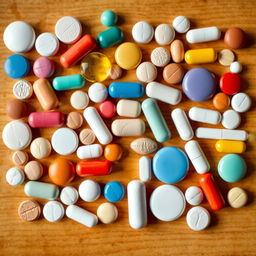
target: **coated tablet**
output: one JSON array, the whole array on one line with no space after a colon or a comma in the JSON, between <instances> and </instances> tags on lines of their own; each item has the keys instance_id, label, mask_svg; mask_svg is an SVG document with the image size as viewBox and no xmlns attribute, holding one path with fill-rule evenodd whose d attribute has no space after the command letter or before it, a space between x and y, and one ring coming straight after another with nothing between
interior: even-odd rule
<instances>
[{"instance_id":1,"label":"coated tablet","mask_svg":"<svg viewBox=\"0 0 256 256\"><path fill-rule=\"evenodd\" d=\"M92 84L89 88L88 93L88 97L89 95L90 100L96 103L98 103L102 102L106 99L108 95L108 91L106 87L101 83L97 83L99 82Z\"/></svg>"},{"instance_id":2,"label":"coated tablet","mask_svg":"<svg viewBox=\"0 0 256 256\"><path fill-rule=\"evenodd\" d=\"M76 90L78 91L73 92L70 98L70 102L72 107L79 110L86 108L89 103L89 98L86 92L80 90Z\"/></svg>"},{"instance_id":3,"label":"coated tablet","mask_svg":"<svg viewBox=\"0 0 256 256\"><path fill-rule=\"evenodd\" d=\"M213 110L203 108L195 107L191 107L189 111L189 118L194 121L211 124L217 124L221 122L222 117L220 113L220 112Z\"/></svg>"},{"instance_id":4,"label":"coated tablet","mask_svg":"<svg viewBox=\"0 0 256 256\"><path fill-rule=\"evenodd\" d=\"M188 31L190 27L190 22L188 18L184 16L177 16L173 21L173 23L172 24L176 32L177 31L179 33L184 33Z\"/></svg>"},{"instance_id":5,"label":"coated tablet","mask_svg":"<svg viewBox=\"0 0 256 256\"><path fill-rule=\"evenodd\" d=\"M100 19L102 24L106 26L111 27L115 25L116 25L117 21L118 21L118 17L116 13L111 10L106 10L101 14L101 18Z\"/></svg>"},{"instance_id":6,"label":"coated tablet","mask_svg":"<svg viewBox=\"0 0 256 256\"><path fill-rule=\"evenodd\" d=\"M111 127L112 133L116 136L139 136L145 133L145 130L146 128L144 120L140 119L117 119L112 122Z\"/></svg>"},{"instance_id":7,"label":"coated tablet","mask_svg":"<svg viewBox=\"0 0 256 256\"><path fill-rule=\"evenodd\" d=\"M157 76L157 69L154 64L153 64L150 62L143 62L137 67L136 72L137 79L142 82L147 83L151 82L155 80Z\"/></svg>"},{"instance_id":8,"label":"coated tablet","mask_svg":"<svg viewBox=\"0 0 256 256\"><path fill-rule=\"evenodd\" d=\"M76 203L78 199L79 196L78 193L77 189L71 186L67 186L65 187L61 190L60 197L61 202L66 205L72 205Z\"/></svg>"},{"instance_id":9,"label":"coated tablet","mask_svg":"<svg viewBox=\"0 0 256 256\"><path fill-rule=\"evenodd\" d=\"M171 43L174 39L175 35L175 31L172 26L171 26L167 24L161 24L157 26L155 30L155 39L157 43L157 44L162 45L167 45Z\"/></svg>"},{"instance_id":10,"label":"coated tablet","mask_svg":"<svg viewBox=\"0 0 256 256\"><path fill-rule=\"evenodd\" d=\"M201 188L196 186L190 186L185 192L185 196L187 203L189 203L191 205L198 205L202 202L204 197L203 192Z\"/></svg>"},{"instance_id":11,"label":"coated tablet","mask_svg":"<svg viewBox=\"0 0 256 256\"><path fill-rule=\"evenodd\" d=\"M152 169L151 158L150 158L146 156L141 156L139 160L139 176L141 181L143 182L147 182L151 180L152 174Z\"/></svg>"},{"instance_id":12,"label":"coated tablet","mask_svg":"<svg viewBox=\"0 0 256 256\"><path fill-rule=\"evenodd\" d=\"M117 106L117 113L119 116L128 117L138 117L141 113L141 105L139 101L124 99L122 99L118 101Z\"/></svg>"},{"instance_id":13,"label":"coated tablet","mask_svg":"<svg viewBox=\"0 0 256 256\"><path fill-rule=\"evenodd\" d=\"M163 47L157 47L152 51L150 56L151 60L151 61L155 66L159 67L163 67L167 65L170 61L171 60L171 56L169 51Z\"/></svg>"},{"instance_id":14,"label":"coated tablet","mask_svg":"<svg viewBox=\"0 0 256 256\"><path fill-rule=\"evenodd\" d=\"M13 167L9 169L6 174L6 180L10 185L15 186L19 185L23 183L25 179L25 175L23 170L17 167Z\"/></svg>"},{"instance_id":15,"label":"coated tablet","mask_svg":"<svg viewBox=\"0 0 256 256\"><path fill-rule=\"evenodd\" d=\"M90 145L82 146L78 147L78 148L76 153L78 158L83 159L98 158L102 155L103 151L102 146L99 144L94 144Z\"/></svg>"},{"instance_id":16,"label":"coated tablet","mask_svg":"<svg viewBox=\"0 0 256 256\"><path fill-rule=\"evenodd\" d=\"M52 76L54 74L55 70L55 65L53 61L46 57L41 57L37 59L36 59L33 64L33 71L36 76L40 78L48 78Z\"/></svg>"},{"instance_id":17,"label":"coated tablet","mask_svg":"<svg viewBox=\"0 0 256 256\"><path fill-rule=\"evenodd\" d=\"M46 203L43 208L43 215L46 220L50 222L55 222L59 221L64 217L65 211L63 206L60 202L56 201L50 201Z\"/></svg>"},{"instance_id":18,"label":"coated tablet","mask_svg":"<svg viewBox=\"0 0 256 256\"><path fill-rule=\"evenodd\" d=\"M125 192L124 187L120 182L116 181L110 181L112 182L108 182L104 187L104 196L108 201L113 202L117 202L123 199Z\"/></svg>"},{"instance_id":19,"label":"coated tablet","mask_svg":"<svg viewBox=\"0 0 256 256\"><path fill-rule=\"evenodd\" d=\"M234 110L241 113L248 111L250 109L252 102L251 103L251 98L245 93L238 93L233 96L231 101L231 105Z\"/></svg>"},{"instance_id":20,"label":"coated tablet","mask_svg":"<svg viewBox=\"0 0 256 256\"><path fill-rule=\"evenodd\" d=\"M214 41L219 39L221 35L221 31L216 27L205 27L207 28L202 28L189 30L186 34L186 40L190 43L198 43L203 42Z\"/></svg>"},{"instance_id":21,"label":"coated tablet","mask_svg":"<svg viewBox=\"0 0 256 256\"><path fill-rule=\"evenodd\" d=\"M33 88L30 82L26 80L20 80L16 82L13 87L13 93L16 98L22 100L28 99L32 96L33 92Z\"/></svg>"},{"instance_id":22,"label":"coated tablet","mask_svg":"<svg viewBox=\"0 0 256 256\"><path fill-rule=\"evenodd\" d=\"M230 129L235 129L239 126L241 121L241 117L240 117L239 113L233 110L228 110L224 112L222 116L222 124L225 128Z\"/></svg>"},{"instance_id":23,"label":"coated tablet","mask_svg":"<svg viewBox=\"0 0 256 256\"><path fill-rule=\"evenodd\" d=\"M157 143L153 140L149 138L138 138L131 142L130 146L132 150L139 154L148 154L152 153L156 151L158 147Z\"/></svg>"},{"instance_id":24,"label":"coated tablet","mask_svg":"<svg viewBox=\"0 0 256 256\"><path fill-rule=\"evenodd\" d=\"M107 202L100 205L97 210L97 215L100 221L105 224L109 224L114 222L117 218L118 216L118 211L115 205Z\"/></svg>"},{"instance_id":25,"label":"coated tablet","mask_svg":"<svg viewBox=\"0 0 256 256\"><path fill-rule=\"evenodd\" d=\"M152 26L148 22L144 21L140 21L135 24L132 29L132 34L134 41L138 43L145 44L149 43L152 39L154 35L154 30Z\"/></svg>"},{"instance_id":26,"label":"coated tablet","mask_svg":"<svg viewBox=\"0 0 256 256\"><path fill-rule=\"evenodd\" d=\"M238 73L242 72L242 70L243 68L241 63L236 61L234 62L232 62L230 66L230 71L233 73Z\"/></svg>"},{"instance_id":27,"label":"coated tablet","mask_svg":"<svg viewBox=\"0 0 256 256\"><path fill-rule=\"evenodd\" d=\"M58 39L54 34L46 32L39 35L36 40L35 45L36 51L42 56L51 56L56 55L59 49L59 46L60 44Z\"/></svg>"},{"instance_id":28,"label":"coated tablet","mask_svg":"<svg viewBox=\"0 0 256 256\"><path fill-rule=\"evenodd\" d=\"M190 228L195 231L200 231L205 229L209 226L211 218L209 212L204 208L200 206L198 206L191 208L188 212L186 218L187 223Z\"/></svg>"},{"instance_id":29,"label":"coated tablet","mask_svg":"<svg viewBox=\"0 0 256 256\"><path fill-rule=\"evenodd\" d=\"M80 183L78 191L79 191L79 196L80 194L81 199L87 202L93 202L98 199L101 193L101 191L100 187L98 183L92 180L86 180L81 183Z\"/></svg>"}]
</instances>

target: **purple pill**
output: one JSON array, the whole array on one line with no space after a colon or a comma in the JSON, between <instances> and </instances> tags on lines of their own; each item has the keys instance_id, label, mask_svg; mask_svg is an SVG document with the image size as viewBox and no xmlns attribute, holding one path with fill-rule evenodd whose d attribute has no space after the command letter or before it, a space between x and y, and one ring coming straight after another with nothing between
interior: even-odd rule
<instances>
[{"instance_id":1,"label":"purple pill","mask_svg":"<svg viewBox=\"0 0 256 256\"><path fill-rule=\"evenodd\" d=\"M182 82L182 86L183 90L187 97L193 101L201 102L210 99L214 94L216 89L216 85L215 76L205 68L194 68L190 70L185 74L185 75Z\"/></svg>"},{"instance_id":2,"label":"purple pill","mask_svg":"<svg viewBox=\"0 0 256 256\"><path fill-rule=\"evenodd\" d=\"M37 59L36 59L33 65L33 71L36 76L40 78L47 78L53 75L54 71L55 71L55 67L54 62L49 59L46 57L41 57Z\"/></svg>"}]
</instances>

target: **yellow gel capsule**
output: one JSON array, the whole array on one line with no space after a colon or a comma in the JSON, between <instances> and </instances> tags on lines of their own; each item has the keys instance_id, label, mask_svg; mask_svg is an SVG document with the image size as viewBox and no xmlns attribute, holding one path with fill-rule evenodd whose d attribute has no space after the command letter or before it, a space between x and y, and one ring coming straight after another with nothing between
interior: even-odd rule
<instances>
[{"instance_id":1,"label":"yellow gel capsule","mask_svg":"<svg viewBox=\"0 0 256 256\"><path fill-rule=\"evenodd\" d=\"M196 64L211 63L215 61L217 56L213 48L207 48L203 49L199 49L191 50L186 51L185 56L185 60L187 64Z\"/></svg>"},{"instance_id":2,"label":"yellow gel capsule","mask_svg":"<svg viewBox=\"0 0 256 256\"><path fill-rule=\"evenodd\" d=\"M218 140L215 145L215 147L218 152L231 153L241 153L245 152L246 148L246 146L245 142L241 141L223 140Z\"/></svg>"}]
</instances>

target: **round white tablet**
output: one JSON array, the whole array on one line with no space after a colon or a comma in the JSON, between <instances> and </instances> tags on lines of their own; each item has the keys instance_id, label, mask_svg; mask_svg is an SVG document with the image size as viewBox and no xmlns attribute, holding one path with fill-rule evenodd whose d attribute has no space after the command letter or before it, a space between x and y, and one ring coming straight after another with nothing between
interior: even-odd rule
<instances>
[{"instance_id":1,"label":"round white tablet","mask_svg":"<svg viewBox=\"0 0 256 256\"><path fill-rule=\"evenodd\" d=\"M69 128L58 128L53 134L51 140L52 146L53 148L58 154L63 155L67 155L71 154L76 151L77 147L78 147L79 141L78 137L75 131Z\"/></svg>"},{"instance_id":2,"label":"round white tablet","mask_svg":"<svg viewBox=\"0 0 256 256\"><path fill-rule=\"evenodd\" d=\"M32 137L32 133L30 128L27 124L22 121L18 120L14 120L6 124L3 130L2 135L3 141L6 146L10 149L15 150L21 150L25 148L30 144Z\"/></svg>"},{"instance_id":3,"label":"round white tablet","mask_svg":"<svg viewBox=\"0 0 256 256\"><path fill-rule=\"evenodd\" d=\"M27 99L31 97L33 93L33 88L31 84L31 83L26 80L20 80L16 82L13 87L13 92L14 96L18 99L23 100Z\"/></svg>"},{"instance_id":4,"label":"round white tablet","mask_svg":"<svg viewBox=\"0 0 256 256\"><path fill-rule=\"evenodd\" d=\"M156 42L160 45L168 45L174 40L175 36L175 31L172 26L171 26L167 24L161 24L157 26L155 30L155 38Z\"/></svg>"},{"instance_id":5,"label":"round white tablet","mask_svg":"<svg viewBox=\"0 0 256 256\"><path fill-rule=\"evenodd\" d=\"M96 83L92 84L89 88L88 93L90 100L96 103L98 103L102 102L106 99L108 95L108 91L105 85L101 84L103 83Z\"/></svg>"},{"instance_id":6,"label":"round white tablet","mask_svg":"<svg viewBox=\"0 0 256 256\"><path fill-rule=\"evenodd\" d=\"M19 185L23 183L25 179L25 176L24 171L19 168L15 167L13 167L9 169L6 174L6 180L10 185L15 186Z\"/></svg>"},{"instance_id":7,"label":"round white tablet","mask_svg":"<svg viewBox=\"0 0 256 256\"><path fill-rule=\"evenodd\" d=\"M61 190L60 197L61 202L66 205L72 205L76 203L78 199L79 195L78 194L77 188L76 190L75 188L71 186L67 186L65 187Z\"/></svg>"},{"instance_id":8,"label":"round white tablet","mask_svg":"<svg viewBox=\"0 0 256 256\"><path fill-rule=\"evenodd\" d=\"M151 53L151 61L155 66L159 67L163 67L167 65L170 61L171 57L170 53L166 48L162 47L156 47Z\"/></svg>"},{"instance_id":9,"label":"round white tablet","mask_svg":"<svg viewBox=\"0 0 256 256\"><path fill-rule=\"evenodd\" d=\"M236 62L231 63L230 67L230 71L233 73L240 73L242 71L242 67L241 63L240 63L236 61Z\"/></svg>"},{"instance_id":10,"label":"round white tablet","mask_svg":"<svg viewBox=\"0 0 256 256\"><path fill-rule=\"evenodd\" d=\"M190 186L185 192L185 197L187 202L191 205L199 205L202 201L204 196L202 191L201 188L200 188L196 186Z\"/></svg>"},{"instance_id":11,"label":"round white tablet","mask_svg":"<svg viewBox=\"0 0 256 256\"><path fill-rule=\"evenodd\" d=\"M78 189L80 197L85 201L88 202L92 202L98 199L101 193L101 191L100 187L98 183L92 180L85 180L79 185L79 189Z\"/></svg>"},{"instance_id":12,"label":"round white tablet","mask_svg":"<svg viewBox=\"0 0 256 256\"><path fill-rule=\"evenodd\" d=\"M80 37L82 32L82 28L81 24L76 18L69 16L65 16L60 19L57 22L55 26L55 33L59 40L64 43L68 44L72 44L76 42Z\"/></svg>"},{"instance_id":13,"label":"round white tablet","mask_svg":"<svg viewBox=\"0 0 256 256\"><path fill-rule=\"evenodd\" d=\"M230 129L235 129L240 125L241 119L239 113L233 110L228 110L224 112L222 116L222 124L225 128Z\"/></svg>"},{"instance_id":14,"label":"round white tablet","mask_svg":"<svg viewBox=\"0 0 256 256\"><path fill-rule=\"evenodd\" d=\"M211 219L209 212L204 208L200 206L198 206L191 208L188 212L186 218L187 223L190 228L195 231L200 231L206 229L210 223L210 219Z\"/></svg>"},{"instance_id":15,"label":"round white tablet","mask_svg":"<svg viewBox=\"0 0 256 256\"><path fill-rule=\"evenodd\" d=\"M59 44L60 44L58 39L54 34L46 32L39 35L36 40L35 45L36 51L42 56L51 56L56 55L59 49Z\"/></svg>"},{"instance_id":16,"label":"round white tablet","mask_svg":"<svg viewBox=\"0 0 256 256\"><path fill-rule=\"evenodd\" d=\"M157 69L154 64L153 64L150 62L143 62L137 67L136 72L137 79L142 82L147 83L151 82L155 80L157 76Z\"/></svg>"},{"instance_id":17,"label":"round white tablet","mask_svg":"<svg viewBox=\"0 0 256 256\"><path fill-rule=\"evenodd\" d=\"M46 220L50 222L55 222L59 221L64 217L65 211L63 206L60 202L56 201L50 201L46 203L43 208L43 215Z\"/></svg>"},{"instance_id":18,"label":"round white tablet","mask_svg":"<svg viewBox=\"0 0 256 256\"><path fill-rule=\"evenodd\" d=\"M181 190L175 186L171 185L161 185L155 189L151 195L150 200L150 208L154 216L158 219L164 221L172 221L178 219L183 213L185 209L186 203L185 198Z\"/></svg>"},{"instance_id":19,"label":"round white tablet","mask_svg":"<svg viewBox=\"0 0 256 256\"><path fill-rule=\"evenodd\" d=\"M21 21L17 21L10 23L5 29L3 37L4 39L5 46L10 50L14 52L20 53L27 52L33 47L35 40L35 33L33 28L28 23Z\"/></svg>"},{"instance_id":20,"label":"round white tablet","mask_svg":"<svg viewBox=\"0 0 256 256\"><path fill-rule=\"evenodd\" d=\"M231 104L232 108L236 111L242 113L248 111L250 109L252 102L251 103L251 98L245 93L238 93L232 97Z\"/></svg>"},{"instance_id":21,"label":"round white tablet","mask_svg":"<svg viewBox=\"0 0 256 256\"><path fill-rule=\"evenodd\" d=\"M89 103L89 98L87 93L81 90L78 90L73 93L72 94L70 98L70 102L73 108L78 109L78 110L85 109Z\"/></svg>"},{"instance_id":22,"label":"round white tablet","mask_svg":"<svg viewBox=\"0 0 256 256\"><path fill-rule=\"evenodd\" d=\"M152 39L154 35L154 30L152 26L148 22L144 21L140 21L135 24L132 29L132 34L134 41L138 43L145 44L149 43Z\"/></svg>"},{"instance_id":23,"label":"round white tablet","mask_svg":"<svg viewBox=\"0 0 256 256\"><path fill-rule=\"evenodd\" d=\"M173 24L172 24L176 32L177 31L179 33L184 33L188 31L190 27L190 22L188 18L184 16L178 16L173 20Z\"/></svg>"}]
</instances>

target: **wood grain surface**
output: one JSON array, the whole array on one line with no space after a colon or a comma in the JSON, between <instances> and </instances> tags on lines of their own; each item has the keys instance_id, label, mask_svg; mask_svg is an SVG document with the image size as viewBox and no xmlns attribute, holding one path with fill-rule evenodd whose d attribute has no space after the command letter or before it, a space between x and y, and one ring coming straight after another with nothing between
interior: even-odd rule
<instances>
[{"instance_id":1,"label":"wood grain surface","mask_svg":"<svg viewBox=\"0 0 256 256\"><path fill-rule=\"evenodd\" d=\"M50 223L42 218L32 223L24 223L18 218L17 210L19 203L26 199L23 190L23 185L16 187L9 186L5 180L5 172L12 166L11 157L12 151L8 150L1 142L0 149L0 255L22 255L26 256L53 255L130 255L169 255L174 256L197 255L232 256L256 256L256 212L255 201L256 185L255 140L256 116L255 107L256 85L256 54L255 41L256 21L255 0L249 0L181 1L177 0L163 1L148 0L144 1L98 0L53 1L35 0L0 0L0 28L1 32L0 49L0 88L0 120L1 132L4 125L11 120L5 115L5 106L7 101L13 98L12 91L14 80L7 77L3 70L4 60L12 53L3 45L2 36L5 27L11 22L17 20L23 20L29 23L35 28L37 35L43 32L54 32L54 25L59 18L65 15L75 16L83 23L83 33L90 33L96 37L98 33L106 29L100 22L100 14L106 9L111 9L117 12L119 19L118 25L124 30L125 41L132 41L131 34L132 27L137 21L146 20L155 26L161 23L171 23L174 17L178 15L186 15L191 21L192 28L212 26L217 26L223 31L233 26L238 26L245 30L249 39L248 48L235 51L237 58L244 66L244 70L241 75L244 82L244 89L253 99L253 107L248 113L242 114L242 123L240 128L246 130L251 134L247 152L243 154L248 166L248 173L242 181L232 184L223 182L217 175L217 166L219 159L225 154L217 153L214 147L215 140L199 140L211 164L211 172L216 175L216 179L225 197L229 188L236 186L244 188L249 193L249 202L246 207L239 209L233 209L229 206L217 212L211 212L212 220L211 226L207 230L200 232L194 232L188 228L185 217L190 205L181 218L173 222L163 222L156 220L149 211L149 219L147 227L137 231L130 228L128 223L127 198L116 204L119 212L118 220L114 224L108 225L100 224L91 229L65 218L57 223ZM114 165L113 173L109 176L101 177L91 177L102 185L111 180L117 180L126 185L130 180L138 179L138 162L139 156L129 150L129 144L135 138L115 138L114 142L121 144L124 150L123 158ZM184 148L184 142L179 138L176 130L170 118L170 112L174 107L163 103L159 103L172 133L172 139L158 147L170 145ZM187 177L181 182L176 185L184 191L189 185L198 185L198 176L192 168ZM72 110L69 101L71 91L57 93L61 103L59 110L67 113ZM185 96L179 106L187 111L190 107L195 106L213 108L212 101L198 103L189 101ZM191 45L186 44L186 48L198 48L213 47L218 51L225 48L223 40L214 42ZM79 200L78 204L88 210L96 213L97 207L106 200L102 197L94 203L86 203ZM216 63L203 66L218 75L228 72L229 68ZM143 61L149 60L150 51L157 46L154 41L147 45L141 45L143 56ZM58 65L56 75L79 74L79 65L65 70ZM55 129L40 129L33 131L33 137L43 136L50 139ZM154 176L152 181L146 184L148 198L155 187L161 184ZM134 70L125 73L121 81L137 81ZM32 110L40 111L41 108L34 96L27 102ZM45 167L45 174L51 161L59 156L53 152L50 157L42 161ZM25 54L32 61L39 57L35 50ZM103 51L113 60L114 47ZM72 183L76 188L83 179L78 177ZM157 81L162 81L162 70L158 68L159 74ZM77 158L74 154L67 157L77 163ZM27 79L33 82L37 78L31 74ZM148 126L146 135L153 138ZM67 45L62 45L61 53L67 49ZM193 122L192 125L194 129L201 124ZM59 56L50 58L59 63ZM44 174L43 181L49 181L48 177ZM193 67L183 64L185 70ZM209 205L204 201L203 205L209 210ZM43 206L46 202L44 199L39 201ZM185 39L183 34L176 37ZM88 90L89 82L83 90ZM109 119L106 124L111 125ZM174 86L180 89L181 85ZM109 79L105 84L110 84Z\"/></svg>"}]
</instances>

